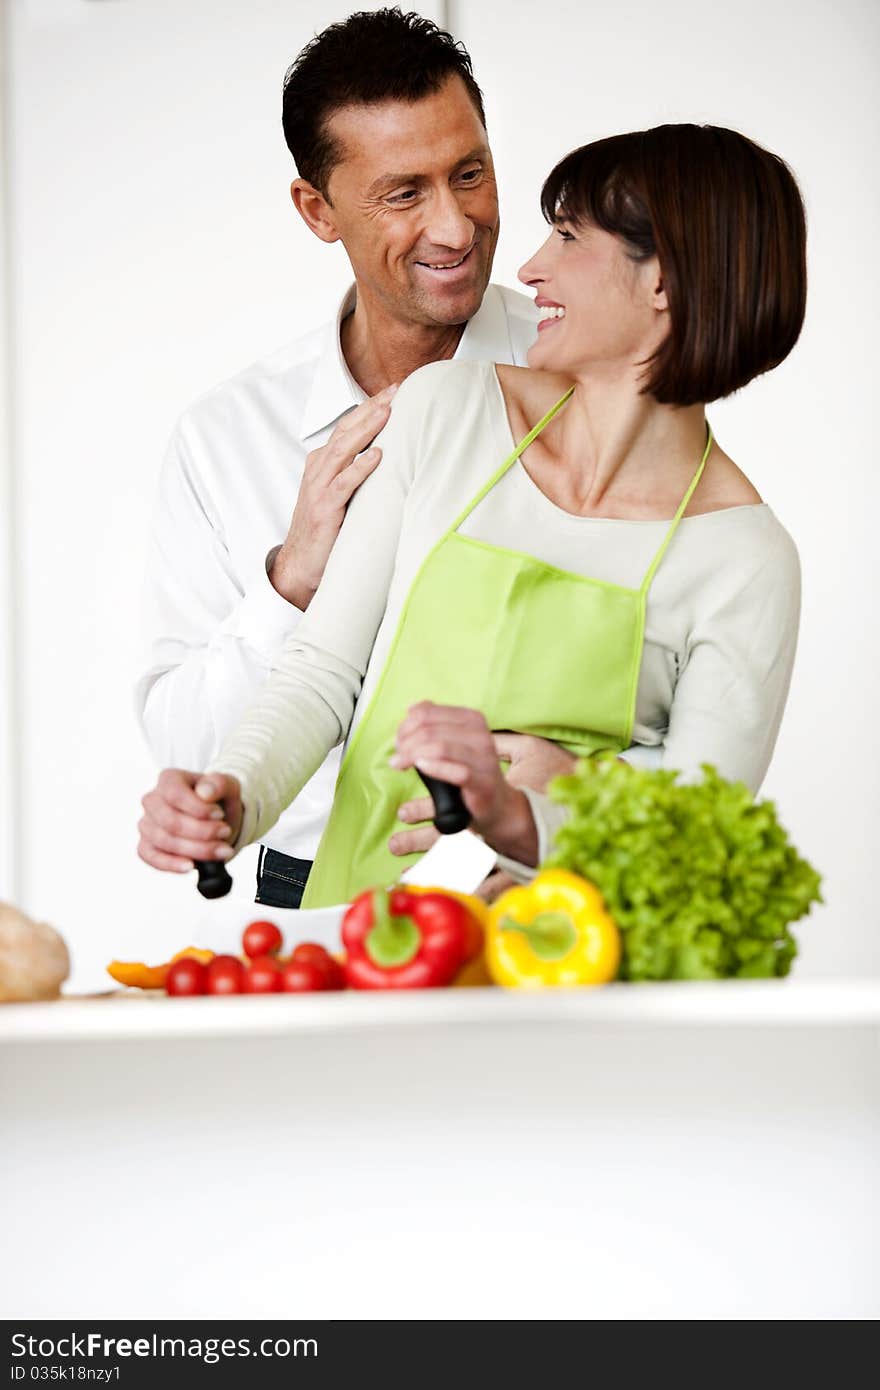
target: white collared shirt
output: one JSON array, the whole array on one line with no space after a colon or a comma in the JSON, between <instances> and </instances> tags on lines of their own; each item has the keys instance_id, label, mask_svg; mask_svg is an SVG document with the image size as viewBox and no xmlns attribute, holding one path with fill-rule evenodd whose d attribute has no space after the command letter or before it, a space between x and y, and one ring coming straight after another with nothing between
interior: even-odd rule
<instances>
[{"instance_id":1,"label":"white collared shirt","mask_svg":"<svg viewBox=\"0 0 880 1390\"><path fill-rule=\"evenodd\" d=\"M266 571L266 556L286 536L308 453L324 444L341 416L366 398L347 368L340 346L340 324L355 305L353 285L342 299L335 318L207 393L182 415L172 435L161 476L151 532L143 604L148 667L136 686L136 710L158 765L204 770L255 697L285 642L299 624L303 614L273 589ZM493 361L523 365L538 321L532 300L510 289L490 284L480 308L463 333L454 358L461 361ZM331 804L341 753L334 749L263 841L272 848L302 859L313 859Z\"/></svg>"}]
</instances>

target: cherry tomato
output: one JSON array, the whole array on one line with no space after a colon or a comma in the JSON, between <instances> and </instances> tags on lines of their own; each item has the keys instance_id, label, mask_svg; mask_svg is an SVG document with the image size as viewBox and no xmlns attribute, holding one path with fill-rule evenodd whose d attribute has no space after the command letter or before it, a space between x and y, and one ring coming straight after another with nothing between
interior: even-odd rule
<instances>
[{"instance_id":1,"label":"cherry tomato","mask_svg":"<svg viewBox=\"0 0 880 1390\"><path fill-rule=\"evenodd\" d=\"M229 955L217 955L206 965L206 990L208 994L224 995L241 993L245 967L237 958Z\"/></svg>"},{"instance_id":2,"label":"cherry tomato","mask_svg":"<svg viewBox=\"0 0 880 1390\"><path fill-rule=\"evenodd\" d=\"M297 963L312 963L320 969L325 978L324 989L335 990L345 988L345 976L342 967L327 950L324 946L317 943L305 942L298 944L294 950L291 959Z\"/></svg>"},{"instance_id":3,"label":"cherry tomato","mask_svg":"<svg viewBox=\"0 0 880 1390\"><path fill-rule=\"evenodd\" d=\"M200 995L206 993L207 981L207 967L202 961L189 957L181 957L172 963L166 976L165 987L169 995L178 997Z\"/></svg>"},{"instance_id":4,"label":"cherry tomato","mask_svg":"<svg viewBox=\"0 0 880 1390\"><path fill-rule=\"evenodd\" d=\"M309 961L300 961L290 960L281 967L281 988L283 992L310 992L321 991L326 988L326 976L321 967Z\"/></svg>"},{"instance_id":5,"label":"cherry tomato","mask_svg":"<svg viewBox=\"0 0 880 1390\"><path fill-rule=\"evenodd\" d=\"M274 958L270 956L257 956L244 968L241 988L243 993L265 993L276 992L281 989L281 978L280 967Z\"/></svg>"},{"instance_id":6,"label":"cherry tomato","mask_svg":"<svg viewBox=\"0 0 880 1390\"><path fill-rule=\"evenodd\" d=\"M347 987L345 972L342 964L329 955L324 967L325 977L325 989L332 990L340 990Z\"/></svg>"},{"instance_id":7,"label":"cherry tomato","mask_svg":"<svg viewBox=\"0 0 880 1390\"><path fill-rule=\"evenodd\" d=\"M250 923L243 931L243 948L246 955L252 958L277 954L282 945L282 934L278 927L272 922L264 920L259 920Z\"/></svg>"}]
</instances>

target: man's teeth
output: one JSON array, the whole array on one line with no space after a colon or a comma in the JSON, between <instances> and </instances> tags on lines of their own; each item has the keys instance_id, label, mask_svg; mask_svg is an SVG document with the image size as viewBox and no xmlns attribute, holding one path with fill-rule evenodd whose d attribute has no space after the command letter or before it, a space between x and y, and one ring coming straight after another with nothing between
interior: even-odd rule
<instances>
[{"instance_id":1,"label":"man's teeth","mask_svg":"<svg viewBox=\"0 0 880 1390\"><path fill-rule=\"evenodd\" d=\"M445 270L455 268L462 264L468 253L465 253L460 259L454 262L440 264L426 263L421 263L429 268L436 270Z\"/></svg>"},{"instance_id":2,"label":"man's teeth","mask_svg":"<svg viewBox=\"0 0 880 1390\"><path fill-rule=\"evenodd\" d=\"M542 319L560 319L565 317L565 308L562 306L543 306L540 311Z\"/></svg>"}]
</instances>

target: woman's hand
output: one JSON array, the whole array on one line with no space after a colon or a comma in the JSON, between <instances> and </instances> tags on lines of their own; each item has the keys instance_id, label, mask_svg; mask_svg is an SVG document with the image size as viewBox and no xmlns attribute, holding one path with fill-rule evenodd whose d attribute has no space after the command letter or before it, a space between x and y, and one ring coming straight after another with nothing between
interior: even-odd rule
<instances>
[{"instance_id":1,"label":"woman's hand","mask_svg":"<svg viewBox=\"0 0 880 1390\"><path fill-rule=\"evenodd\" d=\"M527 798L502 775L495 739L481 712L470 709L422 702L412 707L398 729L395 754L391 759L391 766L400 769L415 767L432 776L461 787L465 805L471 814L475 828L492 848L521 862L535 863L537 856L537 833ZM419 832L404 832L392 838L393 852L404 853L395 843ZM427 809L422 800L413 804L418 810Z\"/></svg>"},{"instance_id":2,"label":"woman's hand","mask_svg":"<svg viewBox=\"0 0 880 1390\"><path fill-rule=\"evenodd\" d=\"M137 851L140 858L152 866L164 871L183 872L193 869L195 861L226 860L235 854L230 844L239 834L243 813L240 784L236 778L218 773L204 774L178 769L164 769L160 775L156 786L141 799L144 813L138 827L140 835Z\"/></svg>"}]
</instances>

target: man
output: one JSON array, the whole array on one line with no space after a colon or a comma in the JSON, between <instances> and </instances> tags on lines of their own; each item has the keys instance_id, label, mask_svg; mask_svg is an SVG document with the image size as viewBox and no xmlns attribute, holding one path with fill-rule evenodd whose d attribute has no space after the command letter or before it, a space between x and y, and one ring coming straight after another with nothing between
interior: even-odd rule
<instances>
[{"instance_id":1,"label":"man","mask_svg":"<svg viewBox=\"0 0 880 1390\"><path fill-rule=\"evenodd\" d=\"M499 230L497 193L480 92L466 51L429 21L394 9L356 15L323 31L301 53L284 78L283 127L299 175L290 186L294 205L311 232L327 243L342 241L356 277L332 321L206 395L183 415L172 439L160 487L147 578L147 619L152 641L152 664L138 685L138 710L151 748L166 771L144 800L138 853L160 869L186 871L200 855L197 838L186 846L191 859L168 852L198 778L192 770L204 767L249 703L315 592L351 496L380 460L372 442L388 418L395 385L426 363L452 357L523 364L537 323L531 300L488 282ZM274 827L260 853L257 902L296 907L330 807L340 755L332 754ZM571 762L567 754L537 739L506 737L498 748L512 759L512 777L537 787ZM425 848L434 832L423 826L394 836L396 853ZM430 815L424 799L401 809L401 819L411 824Z\"/></svg>"}]
</instances>

